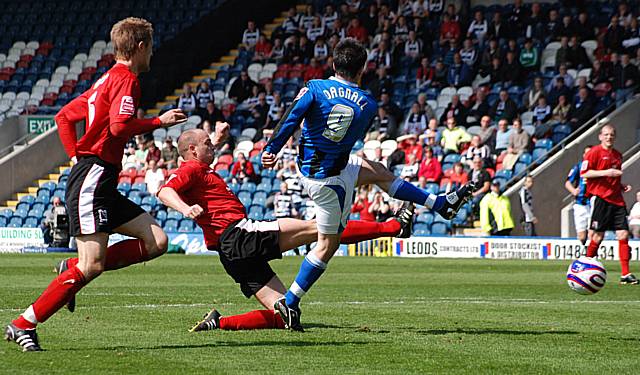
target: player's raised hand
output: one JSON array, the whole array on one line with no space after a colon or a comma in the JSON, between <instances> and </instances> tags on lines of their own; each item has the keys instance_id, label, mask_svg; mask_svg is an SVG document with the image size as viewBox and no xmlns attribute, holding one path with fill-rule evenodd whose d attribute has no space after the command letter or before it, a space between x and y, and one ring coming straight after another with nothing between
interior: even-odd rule
<instances>
[{"instance_id":1,"label":"player's raised hand","mask_svg":"<svg viewBox=\"0 0 640 375\"><path fill-rule=\"evenodd\" d=\"M217 121L215 127L215 137L220 140L223 140L227 138L229 133L230 127L230 125L226 122Z\"/></svg>"},{"instance_id":2,"label":"player's raised hand","mask_svg":"<svg viewBox=\"0 0 640 375\"><path fill-rule=\"evenodd\" d=\"M264 168L272 169L275 167L277 160L277 155L267 152L263 152L261 158L261 162Z\"/></svg>"},{"instance_id":3,"label":"player's raised hand","mask_svg":"<svg viewBox=\"0 0 640 375\"><path fill-rule=\"evenodd\" d=\"M159 116L159 119L163 127L169 127L174 125L183 123L187 121L187 115L180 109L172 109Z\"/></svg>"},{"instance_id":4,"label":"player's raised hand","mask_svg":"<svg viewBox=\"0 0 640 375\"><path fill-rule=\"evenodd\" d=\"M628 192L632 190L632 186L628 184L624 184L622 185L623 189L623 192L627 193Z\"/></svg>"},{"instance_id":5,"label":"player's raised hand","mask_svg":"<svg viewBox=\"0 0 640 375\"><path fill-rule=\"evenodd\" d=\"M200 205L196 204L189 207L181 213L185 216L191 219L194 219L201 215L204 211Z\"/></svg>"}]
</instances>

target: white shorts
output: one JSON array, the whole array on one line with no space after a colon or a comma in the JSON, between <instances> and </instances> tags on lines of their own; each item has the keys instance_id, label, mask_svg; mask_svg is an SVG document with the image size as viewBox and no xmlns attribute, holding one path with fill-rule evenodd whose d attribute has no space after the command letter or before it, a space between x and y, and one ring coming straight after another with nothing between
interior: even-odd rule
<instances>
[{"instance_id":1,"label":"white shorts","mask_svg":"<svg viewBox=\"0 0 640 375\"><path fill-rule=\"evenodd\" d=\"M316 205L316 219L319 232L325 234L337 234L342 232L346 226L350 215L353 196L359 173L363 160L359 156L351 155L346 166L339 175L321 179L315 179L302 177L302 184L307 190L309 195Z\"/></svg>"},{"instance_id":2,"label":"white shorts","mask_svg":"<svg viewBox=\"0 0 640 375\"><path fill-rule=\"evenodd\" d=\"M582 232L587 231L590 218L590 206L586 205L574 204L573 209L574 220L576 232Z\"/></svg>"}]
</instances>

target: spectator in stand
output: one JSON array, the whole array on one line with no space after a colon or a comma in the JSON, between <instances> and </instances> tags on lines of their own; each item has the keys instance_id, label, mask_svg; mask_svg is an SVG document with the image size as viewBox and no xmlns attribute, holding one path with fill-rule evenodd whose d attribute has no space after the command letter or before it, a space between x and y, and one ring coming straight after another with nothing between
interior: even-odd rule
<instances>
[{"instance_id":1,"label":"spectator in stand","mask_svg":"<svg viewBox=\"0 0 640 375\"><path fill-rule=\"evenodd\" d=\"M536 232L535 227L538 221L533 211L533 196L530 189L534 186L534 181L532 176L526 176L525 178L523 187L519 190L519 195L521 207L523 213L523 217L521 219L524 231L526 236L537 236Z\"/></svg>"},{"instance_id":2,"label":"spectator in stand","mask_svg":"<svg viewBox=\"0 0 640 375\"><path fill-rule=\"evenodd\" d=\"M507 89L502 89L499 94L499 98L494 104L490 110L489 114L492 116L494 121L498 121L502 119L506 119L507 121L511 121L518 115L517 105L509 96Z\"/></svg>"},{"instance_id":3,"label":"spectator in stand","mask_svg":"<svg viewBox=\"0 0 640 375\"><path fill-rule=\"evenodd\" d=\"M437 88L443 88L448 86L448 71L442 59L437 59L434 71L433 79L430 86Z\"/></svg>"},{"instance_id":4,"label":"spectator in stand","mask_svg":"<svg viewBox=\"0 0 640 375\"><path fill-rule=\"evenodd\" d=\"M256 26L255 21L249 20L247 23L247 29L244 30L242 40L242 44L249 50L253 50L258 42L260 36L260 32Z\"/></svg>"},{"instance_id":5,"label":"spectator in stand","mask_svg":"<svg viewBox=\"0 0 640 375\"><path fill-rule=\"evenodd\" d=\"M463 41L463 48L459 52L462 62L468 66L470 71L473 76L479 59L479 54L475 47L474 47L473 43L471 39L468 38Z\"/></svg>"},{"instance_id":6,"label":"spectator in stand","mask_svg":"<svg viewBox=\"0 0 640 375\"><path fill-rule=\"evenodd\" d=\"M537 40L543 40L545 36L544 34L545 20L546 18L544 14L542 14L542 9L540 3L535 2L531 6L531 13L526 21L527 29L525 33L526 36Z\"/></svg>"},{"instance_id":7,"label":"spectator in stand","mask_svg":"<svg viewBox=\"0 0 640 375\"><path fill-rule=\"evenodd\" d=\"M377 221L372 207L372 202L370 202L368 198L370 187L370 185L366 185L361 187L360 187L359 191L352 206L351 211L352 214L360 214L360 221Z\"/></svg>"},{"instance_id":8,"label":"spectator in stand","mask_svg":"<svg viewBox=\"0 0 640 375\"><path fill-rule=\"evenodd\" d=\"M465 171L462 163L458 162L453 165L452 171L448 174L444 173L447 177L448 181L446 188L447 192L453 191L457 189L468 182L468 175Z\"/></svg>"},{"instance_id":9,"label":"spectator in stand","mask_svg":"<svg viewBox=\"0 0 640 375\"><path fill-rule=\"evenodd\" d=\"M284 20L280 28L280 33L286 38L290 37L294 35L298 32L298 27L300 20L300 16L297 12L295 7L290 7L287 13L287 17Z\"/></svg>"},{"instance_id":10,"label":"spectator in stand","mask_svg":"<svg viewBox=\"0 0 640 375\"><path fill-rule=\"evenodd\" d=\"M498 182L491 183L491 192L485 195L480 202L480 220L482 230L489 235L496 236L509 236L514 226L514 222L511 213L510 199L501 194L501 188Z\"/></svg>"},{"instance_id":11,"label":"spectator in stand","mask_svg":"<svg viewBox=\"0 0 640 375\"><path fill-rule=\"evenodd\" d=\"M587 12L581 11L578 16L577 22L574 25L575 33L578 37L578 42L583 42L587 40L591 40L595 39L594 27L589 20Z\"/></svg>"},{"instance_id":12,"label":"spectator in stand","mask_svg":"<svg viewBox=\"0 0 640 375\"><path fill-rule=\"evenodd\" d=\"M567 116L569 120L569 124L572 128L572 130L576 130L590 119L594 115L595 106L593 102L589 97L588 92L586 88L581 88L578 93L578 98L575 99L573 104L571 107Z\"/></svg>"},{"instance_id":13,"label":"spectator in stand","mask_svg":"<svg viewBox=\"0 0 640 375\"><path fill-rule=\"evenodd\" d=\"M210 101L214 101L213 91L211 90L207 81L202 81L198 86L197 91L195 95L197 103L197 108L196 112L202 118L206 113L207 103Z\"/></svg>"},{"instance_id":14,"label":"spectator in stand","mask_svg":"<svg viewBox=\"0 0 640 375\"><path fill-rule=\"evenodd\" d=\"M316 42L319 37L323 37L325 34L325 28L323 24L322 25L322 20L319 16L315 16L313 19L312 24L309 28L306 29L306 34L308 39L313 42Z\"/></svg>"},{"instance_id":15,"label":"spectator in stand","mask_svg":"<svg viewBox=\"0 0 640 375\"><path fill-rule=\"evenodd\" d=\"M300 15L298 28L299 26L298 32L303 33L307 30L312 27L313 21L316 16L317 18L317 16L314 11L314 7L311 5L307 5L303 14Z\"/></svg>"},{"instance_id":16,"label":"spectator in stand","mask_svg":"<svg viewBox=\"0 0 640 375\"><path fill-rule=\"evenodd\" d=\"M335 75L335 72L333 68L333 58L332 56L328 56L324 67L324 75L323 79L327 79Z\"/></svg>"},{"instance_id":17,"label":"spectator in stand","mask_svg":"<svg viewBox=\"0 0 640 375\"><path fill-rule=\"evenodd\" d=\"M178 98L176 102L177 108L178 108L189 114L194 113L197 108L197 100L195 95L193 94L191 86L187 82L183 86L183 92Z\"/></svg>"},{"instance_id":18,"label":"spectator in stand","mask_svg":"<svg viewBox=\"0 0 640 375\"><path fill-rule=\"evenodd\" d=\"M172 137L166 137L164 142L164 146L161 151L161 158L159 162L158 161L158 166L162 168L171 169L177 168L179 154L177 148L174 146Z\"/></svg>"},{"instance_id":19,"label":"spectator in stand","mask_svg":"<svg viewBox=\"0 0 640 375\"><path fill-rule=\"evenodd\" d=\"M376 68L384 68L388 70L391 68L391 55L388 50L388 46L386 41L382 40L375 49L374 48L368 57L368 61L373 62Z\"/></svg>"},{"instance_id":20,"label":"spectator in stand","mask_svg":"<svg viewBox=\"0 0 640 375\"><path fill-rule=\"evenodd\" d=\"M624 39L625 32L622 26L620 25L618 15L614 14L611 18L610 24L609 24L605 33L605 44L611 51L619 53L623 51L622 43Z\"/></svg>"},{"instance_id":21,"label":"spectator in stand","mask_svg":"<svg viewBox=\"0 0 640 375\"><path fill-rule=\"evenodd\" d=\"M589 77L588 82L594 86L600 83L604 82L608 82L608 75L606 70L603 66L602 62L598 60L594 60Z\"/></svg>"},{"instance_id":22,"label":"spectator in stand","mask_svg":"<svg viewBox=\"0 0 640 375\"><path fill-rule=\"evenodd\" d=\"M637 49L640 42L640 30L638 26L638 19L632 17L625 27L625 38L622 43L623 47L625 48L625 52L635 57Z\"/></svg>"},{"instance_id":23,"label":"spectator in stand","mask_svg":"<svg viewBox=\"0 0 640 375\"><path fill-rule=\"evenodd\" d=\"M489 82L491 85L502 84L504 80L504 70L502 67L502 63L500 57L492 57L491 64L487 71Z\"/></svg>"},{"instance_id":24,"label":"spectator in stand","mask_svg":"<svg viewBox=\"0 0 640 375\"><path fill-rule=\"evenodd\" d=\"M266 62L271 56L272 49L273 47L271 43L265 35L260 35L254 49L253 61L260 63Z\"/></svg>"},{"instance_id":25,"label":"spectator in stand","mask_svg":"<svg viewBox=\"0 0 640 375\"><path fill-rule=\"evenodd\" d=\"M538 99L542 96L546 96L546 92L543 85L543 81L541 77L536 77L533 82L533 84L525 93L523 97L523 106L526 110L531 111L538 103Z\"/></svg>"},{"instance_id":26,"label":"spectator in stand","mask_svg":"<svg viewBox=\"0 0 640 375\"><path fill-rule=\"evenodd\" d=\"M505 40L508 36L508 25L505 25L502 20L502 16L500 12L495 12L492 20L489 26L488 33L488 37L495 39L500 43Z\"/></svg>"},{"instance_id":27,"label":"spectator in stand","mask_svg":"<svg viewBox=\"0 0 640 375\"><path fill-rule=\"evenodd\" d=\"M500 59L500 50L496 39L490 39L487 46L484 49L481 55L479 63L479 72L482 77L485 77L490 74L494 58Z\"/></svg>"},{"instance_id":28,"label":"spectator in stand","mask_svg":"<svg viewBox=\"0 0 640 375\"><path fill-rule=\"evenodd\" d=\"M420 59L422 55L423 46L421 40L417 39L417 35L414 30L410 30L408 34L408 38L404 44L404 55L403 60L410 66L415 66Z\"/></svg>"},{"instance_id":29,"label":"spectator in stand","mask_svg":"<svg viewBox=\"0 0 640 375\"><path fill-rule=\"evenodd\" d=\"M149 169L149 163L153 160L156 164L160 162L161 158L161 151L156 145L154 141L149 141L148 144L147 149L147 153L145 161L145 169Z\"/></svg>"},{"instance_id":30,"label":"spectator in stand","mask_svg":"<svg viewBox=\"0 0 640 375\"><path fill-rule=\"evenodd\" d=\"M557 70L561 65L565 65L571 64L570 57L571 54L569 44L569 40L568 36L562 36L560 40L560 47L556 51L556 57L555 61L556 65Z\"/></svg>"},{"instance_id":31,"label":"spectator in stand","mask_svg":"<svg viewBox=\"0 0 640 375\"><path fill-rule=\"evenodd\" d=\"M568 37L572 35L574 35L575 31L574 29L571 15L565 14L562 18L562 20L559 29L559 33L561 37Z\"/></svg>"},{"instance_id":32,"label":"spectator in stand","mask_svg":"<svg viewBox=\"0 0 640 375\"><path fill-rule=\"evenodd\" d=\"M137 148L135 152L135 160L136 168L139 170L144 169L144 168L146 164L147 156L148 152L146 143L141 142L137 144Z\"/></svg>"},{"instance_id":33,"label":"spectator in stand","mask_svg":"<svg viewBox=\"0 0 640 375\"><path fill-rule=\"evenodd\" d=\"M527 38L525 42L524 48L520 51L519 60L520 65L522 66L524 78L528 78L528 75L538 70L540 61L539 60L538 50L533 46L533 42L531 38Z\"/></svg>"},{"instance_id":34,"label":"spectator in stand","mask_svg":"<svg viewBox=\"0 0 640 375\"><path fill-rule=\"evenodd\" d=\"M379 98L383 90L388 92L392 92L393 88L393 83L392 78L388 76L386 68L381 67L377 69L377 76L368 83L367 87L375 98Z\"/></svg>"},{"instance_id":35,"label":"spectator in stand","mask_svg":"<svg viewBox=\"0 0 640 375\"><path fill-rule=\"evenodd\" d=\"M576 86L574 88L575 95L574 98L577 98L579 94L580 89L584 88L585 89L586 89L588 94L588 98L592 100L595 100L595 93L589 86L587 82L587 78L583 76L577 78L576 82L577 82Z\"/></svg>"},{"instance_id":36,"label":"spectator in stand","mask_svg":"<svg viewBox=\"0 0 640 375\"><path fill-rule=\"evenodd\" d=\"M280 160L282 161L283 165L289 165L293 161L294 163L298 154L297 148L293 146L293 138L289 138L289 139L278 155Z\"/></svg>"},{"instance_id":37,"label":"spectator in stand","mask_svg":"<svg viewBox=\"0 0 640 375\"><path fill-rule=\"evenodd\" d=\"M570 38L571 45L570 43L569 55L570 67L577 70L583 69L591 65L591 63L584 47L582 47L577 37L575 35Z\"/></svg>"},{"instance_id":38,"label":"spectator in stand","mask_svg":"<svg viewBox=\"0 0 640 375\"><path fill-rule=\"evenodd\" d=\"M505 118L498 121L498 130L496 131L495 142L495 146L494 153L498 155L506 151L509 145L509 139L512 131L513 130L509 129L508 122Z\"/></svg>"},{"instance_id":39,"label":"spectator in stand","mask_svg":"<svg viewBox=\"0 0 640 375\"><path fill-rule=\"evenodd\" d=\"M280 190L275 194L274 199L274 216L277 218L294 218L298 217L298 212L295 206L294 198L289 192L287 182L280 182Z\"/></svg>"},{"instance_id":40,"label":"spectator in stand","mask_svg":"<svg viewBox=\"0 0 640 375\"><path fill-rule=\"evenodd\" d=\"M396 20L395 24L394 25L394 36L396 40L400 43L402 43L406 41L408 37L409 29L409 27L406 21L406 19L403 15L399 15Z\"/></svg>"},{"instance_id":41,"label":"spectator in stand","mask_svg":"<svg viewBox=\"0 0 640 375\"><path fill-rule=\"evenodd\" d=\"M479 119L480 119L488 114L490 110L490 108L485 91L480 88L476 92L476 94L470 98L470 102L473 103L469 108L467 114L467 118L465 118L467 125L477 124ZM468 117L472 117L473 119L469 121Z\"/></svg>"},{"instance_id":42,"label":"spectator in stand","mask_svg":"<svg viewBox=\"0 0 640 375\"><path fill-rule=\"evenodd\" d=\"M420 65L417 71L416 78L416 85L419 90L430 85L434 78L435 70L434 68L430 66L429 57L422 57Z\"/></svg>"},{"instance_id":43,"label":"spectator in stand","mask_svg":"<svg viewBox=\"0 0 640 375\"><path fill-rule=\"evenodd\" d=\"M221 110L216 107L215 104L214 99L213 99L206 103L206 109L201 118L204 121L209 121L210 125L220 121L222 122L226 121L225 117Z\"/></svg>"},{"instance_id":44,"label":"spectator in stand","mask_svg":"<svg viewBox=\"0 0 640 375\"><path fill-rule=\"evenodd\" d=\"M372 125L367 136L367 140L375 140L382 141L388 139L395 139L399 135L397 122L394 117L389 114L385 106L379 106L378 109L377 114L372 121Z\"/></svg>"},{"instance_id":45,"label":"spectator in stand","mask_svg":"<svg viewBox=\"0 0 640 375\"><path fill-rule=\"evenodd\" d=\"M474 208L474 212L477 212L477 208L479 203L484 196L490 189L491 176L487 170L484 167L483 159L480 157L475 157L473 160L473 166L471 170L470 176L470 180L474 182L478 188L472 194L472 205Z\"/></svg>"},{"instance_id":46,"label":"spectator in stand","mask_svg":"<svg viewBox=\"0 0 640 375\"><path fill-rule=\"evenodd\" d=\"M423 149L422 145L417 143L418 137L412 133L408 135L404 135L397 138L398 146L398 150L396 150L404 153L404 159L399 161L401 162L397 164L409 164L409 155L414 155L416 160L422 160ZM388 166L391 168L393 165Z\"/></svg>"},{"instance_id":47,"label":"spectator in stand","mask_svg":"<svg viewBox=\"0 0 640 375\"><path fill-rule=\"evenodd\" d=\"M451 117L455 118L457 124L464 126L466 125L467 110L460 100L459 95L456 94L451 97L451 100L445 109L440 119L440 123L446 123L447 119Z\"/></svg>"},{"instance_id":48,"label":"spectator in stand","mask_svg":"<svg viewBox=\"0 0 640 375\"><path fill-rule=\"evenodd\" d=\"M252 107L251 112L252 116L255 120L254 126L257 128L261 128L266 124L269 111L270 107L266 100L266 96L264 92L260 92L258 95L258 102Z\"/></svg>"},{"instance_id":49,"label":"spectator in stand","mask_svg":"<svg viewBox=\"0 0 640 375\"><path fill-rule=\"evenodd\" d=\"M569 172L565 184L565 189L574 197L573 212L574 224L578 240L584 245L586 244L591 209L590 206L590 198L586 194L586 189L587 179L579 175L582 168L582 161L592 147L593 146L587 145L584 150L579 162L575 164Z\"/></svg>"},{"instance_id":50,"label":"spectator in stand","mask_svg":"<svg viewBox=\"0 0 640 375\"><path fill-rule=\"evenodd\" d=\"M404 179L409 182L413 181L417 181L419 168L420 166L416 157L416 154L411 153L407 155L408 162L402 167L402 169L400 174L400 178Z\"/></svg>"},{"instance_id":51,"label":"spectator in stand","mask_svg":"<svg viewBox=\"0 0 640 375\"><path fill-rule=\"evenodd\" d=\"M447 12L443 16L440 31L440 38L439 42L441 47L452 42L457 42L461 35L460 25L457 20L451 18L451 17Z\"/></svg>"},{"instance_id":52,"label":"spectator in stand","mask_svg":"<svg viewBox=\"0 0 640 375\"><path fill-rule=\"evenodd\" d=\"M375 217L377 222L384 222L393 216L393 213L388 202L384 198L384 194L380 191L376 191L373 198L373 201L370 207L371 212Z\"/></svg>"},{"instance_id":53,"label":"spectator in stand","mask_svg":"<svg viewBox=\"0 0 640 375\"><path fill-rule=\"evenodd\" d=\"M442 176L442 168L440 162L434 154L432 148L427 146L424 150L424 155L419 167L418 176L419 181L421 186L427 183L439 183Z\"/></svg>"},{"instance_id":54,"label":"spectator in stand","mask_svg":"<svg viewBox=\"0 0 640 375\"><path fill-rule=\"evenodd\" d=\"M469 25L467 33L467 37L473 39L477 45L482 46L484 45L485 36L488 32L489 26L485 19L482 11L476 11L474 14L474 19Z\"/></svg>"},{"instance_id":55,"label":"spectator in stand","mask_svg":"<svg viewBox=\"0 0 640 375\"><path fill-rule=\"evenodd\" d=\"M438 144L437 139L437 134L435 130L428 129L425 135L425 145L433 152L433 156L439 161L443 160L444 153L442 147Z\"/></svg>"},{"instance_id":56,"label":"spectator in stand","mask_svg":"<svg viewBox=\"0 0 640 375\"><path fill-rule=\"evenodd\" d=\"M506 53L506 57L504 62L502 66L502 75L503 83L508 86L515 85L520 85L522 78L522 70L519 63L516 58L517 55L513 52L510 51Z\"/></svg>"},{"instance_id":57,"label":"spectator in stand","mask_svg":"<svg viewBox=\"0 0 640 375\"><path fill-rule=\"evenodd\" d=\"M403 112L396 103L392 101L389 91L382 89L381 93L379 106L387 106L387 112L392 115L398 124L403 118Z\"/></svg>"},{"instance_id":58,"label":"spectator in stand","mask_svg":"<svg viewBox=\"0 0 640 375\"><path fill-rule=\"evenodd\" d=\"M330 52L329 48L323 36L319 36L316 40L313 49L313 56L322 66L326 61L329 56Z\"/></svg>"},{"instance_id":59,"label":"spectator in stand","mask_svg":"<svg viewBox=\"0 0 640 375\"><path fill-rule=\"evenodd\" d=\"M301 58L300 62L304 64L309 64L310 59L313 57L314 52L313 47L313 43L309 41L305 34L300 37L299 43Z\"/></svg>"},{"instance_id":60,"label":"spectator in stand","mask_svg":"<svg viewBox=\"0 0 640 375\"><path fill-rule=\"evenodd\" d=\"M417 98L417 102L419 106L420 110L420 112L424 114L426 116L427 120L428 121L429 121L436 118L435 112L431 106L428 102L426 93L420 93Z\"/></svg>"},{"instance_id":61,"label":"spectator in stand","mask_svg":"<svg viewBox=\"0 0 640 375\"><path fill-rule=\"evenodd\" d=\"M123 155L122 164L122 170L126 170L130 168L137 168L136 155L136 150L134 146L130 145L125 151Z\"/></svg>"},{"instance_id":62,"label":"spectator in stand","mask_svg":"<svg viewBox=\"0 0 640 375\"><path fill-rule=\"evenodd\" d=\"M547 44L552 41L558 40L560 36L560 30L561 22L558 14L558 10L553 8L549 10L548 20L545 27L544 32L544 43Z\"/></svg>"},{"instance_id":63,"label":"spectator in stand","mask_svg":"<svg viewBox=\"0 0 640 375\"><path fill-rule=\"evenodd\" d=\"M305 71L304 74L304 81L306 82L313 79L322 79L322 78L324 74L324 69L319 65L317 60L315 58L311 58L309 66Z\"/></svg>"},{"instance_id":64,"label":"spectator in stand","mask_svg":"<svg viewBox=\"0 0 640 375\"><path fill-rule=\"evenodd\" d=\"M273 38L273 46L271 47L271 51L267 56L267 61L278 64L282 62L284 59L285 46L281 38Z\"/></svg>"},{"instance_id":65,"label":"spectator in stand","mask_svg":"<svg viewBox=\"0 0 640 375\"><path fill-rule=\"evenodd\" d=\"M481 143L481 139L479 135L473 135L471 138L470 145L467 149L462 155L461 162L469 166L469 168L473 168L473 161L477 155L478 156L481 157L485 165L491 165L492 161L490 148L488 146Z\"/></svg>"},{"instance_id":66,"label":"spectator in stand","mask_svg":"<svg viewBox=\"0 0 640 375\"><path fill-rule=\"evenodd\" d=\"M558 98L558 103L554 109L552 115L552 120L554 124L561 123L563 124L568 122L568 117L571 106L568 101L566 95L560 95Z\"/></svg>"},{"instance_id":67,"label":"spectator in stand","mask_svg":"<svg viewBox=\"0 0 640 375\"><path fill-rule=\"evenodd\" d=\"M365 27L362 26L360 21L358 18L354 18L349 22L349 26L347 28L347 36L354 38L361 43L366 44L368 43L368 33Z\"/></svg>"},{"instance_id":68,"label":"spectator in stand","mask_svg":"<svg viewBox=\"0 0 640 375\"><path fill-rule=\"evenodd\" d=\"M240 77L233 82L229 91L229 97L238 103L240 103L249 98L256 84L248 75L247 71L243 70L240 74Z\"/></svg>"},{"instance_id":69,"label":"spectator in stand","mask_svg":"<svg viewBox=\"0 0 640 375\"><path fill-rule=\"evenodd\" d=\"M630 230L633 239L640 239L640 191L636 191L636 201L632 207L629 214L629 219L628 217Z\"/></svg>"},{"instance_id":70,"label":"spectator in stand","mask_svg":"<svg viewBox=\"0 0 640 375\"><path fill-rule=\"evenodd\" d=\"M548 92L548 101L550 105L554 105L558 104L560 96L564 96L566 100L571 97L571 91L565 84L564 77L558 77L555 81L555 83L552 88Z\"/></svg>"},{"instance_id":71,"label":"spectator in stand","mask_svg":"<svg viewBox=\"0 0 640 375\"><path fill-rule=\"evenodd\" d=\"M164 174L163 170L158 168L156 161L152 159L148 164L148 169L146 170L144 180L148 191L151 195L155 196L160 188L164 182Z\"/></svg>"},{"instance_id":72,"label":"spectator in stand","mask_svg":"<svg viewBox=\"0 0 640 375\"><path fill-rule=\"evenodd\" d=\"M480 138L480 143L487 146L491 148L491 145L495 143L495 132L496 134L495 128L491 126L491 118L485 115L481 117L480 122L480 128L477 133Z\"/></svg>"},{"instance_id":73,"label":"spectator in stand","mask_svg":"<svg viewBox=\"0 0 640 375\"><path fill-rule=\"evenodd\" d=\"M414 134L419 136L425 132L427 128L427 119L424 113L420 111L420 106L418 102L414 102L411 107L410 111L407 115L402 132L404 134Z\"/></svg>"},{"instance_id":74,"label":"spectator in stand","mask_svg":"<svg viewBox=\"0 0 640 375\"><path fill-rule=\"evenodd\" d=\"M455 117L451 117L446 120L447 128L443 130L441 141L441 143L445 155L451 153L458 153L460 149L461 144L469 142L471 138L469 134L462 128L458 126Z\"/></svg>"},{"instance_id":75,"label":"spectator in stand","mask_svg":"<svg viewBox=\"0 0 640 375\"><path fill-rule=\"evenodd\" d=\"M325 26L326 27L330 29L333 28L335 22L338 18L338 14L337 13L334 9L332 5L331 6L330 4L325 7L325 11L322 17L323 17L323 22Z\"/></svg>"},{"instance_id":76,"label":"spectator in stand","mask_svg":"<svg viewBox=\"0 0 640 375\"><path fill-rule=\"evenodd\" d=\"M535 127L534 140L545 138L549 137L552 127L549 121L552 117L551 107L547 104L545 96L538 97L538 104L533 110L533 116L532 120Z\"/></svg>"},{"instance_id":77,"label":"spectator in stand","mask_svg":"<svg viewBox=\"0 0 640 375\"><path fill-rule=\"evenodd\" d=\"M564 81L564 85L570 89L574 86L574 77L569 74L568 73L568 69L566 65L567 64L562 64L559 68L558 73L551 81L549 85L552 86L557 82L559 78L563 78Z\"/></svg>"},{"instance_id":78,"label":"spectator in stand","mask_svg":"<svg viewBox=\"0 0 640 375\"><path fill-rule=\"evenodd\" d=\"M453 55L453 63L449 67L447 80L450 86L458 87L466 86L470 84L473 78L471 69L469 65L463 62L459 52Z\"/></svg>"},{"instance_id":79,"label":"spectator in stand","mask_svg":"<svg viewBox=\"0 0 640 375\"><path fill-rule=\"evenodd\" d=\"M254 168L251 162L245 158L244 153L240 152L237 156L237 161L233 165L231 172L234 182L238 183L253 182L257 182L258 177L255 172Z\"/></svg>"},{"instance_id":80,"label":"spectator in stand","mask_svg":"<svg viewBox=\"0 0 640 375\"><path fill-rule=\"evenodd\" d=\"M505 155L502 163L503 169L512 170L515 164L521 155L529 150L530 144L530 137L528 133L524 131L520 119L515 119L513 122L511 134L509 136L509 142L506 155Z\"/></svg>"},{"instance_id":81,"label":"spectator in stand","mask_svg":"<svg viewBox=\"0 0 640 375\"><path fill-rule=\"evenodd\" d=\"M620 63L613 68L613 88L615 91L616 107L619 108L626 100L630 99L640 80L638 69L636 66L630 63L630 56L625 52L621 57Z\"/></svg>"}]
</instances>

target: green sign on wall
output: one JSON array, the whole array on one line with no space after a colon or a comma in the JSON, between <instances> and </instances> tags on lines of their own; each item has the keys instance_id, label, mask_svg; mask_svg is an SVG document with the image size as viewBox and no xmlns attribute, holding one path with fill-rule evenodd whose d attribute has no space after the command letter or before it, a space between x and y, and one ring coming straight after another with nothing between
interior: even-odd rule
<instances>
[{"instance_id":1,"label":"green sign on wall","mask_svg":"<svg viewBox=\"0 0 640 375\"><path fill-rule=\"evenodd\" d=\"M28 132L31 134L41 134L54 127L55 125L54 117L27 117Z\"/></svg>"}]
</instances>

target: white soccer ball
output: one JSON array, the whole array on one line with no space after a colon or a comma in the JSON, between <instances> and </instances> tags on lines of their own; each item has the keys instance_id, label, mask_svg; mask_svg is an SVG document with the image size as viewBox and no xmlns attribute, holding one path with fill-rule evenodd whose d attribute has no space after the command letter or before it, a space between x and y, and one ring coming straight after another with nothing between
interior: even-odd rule
<instances>
[{"instance_id":1,"label":"white soccer ball","mask_svg":"<svg viewBox=\"0 0 640 375\"><path fill-rule=\"evenodd\" d=\"M572 290L579 294L586 295L594 294L604 287L606 282L607 274L603 265L596 259L588 257L581 257L581 258L573 261L569 267L567 273L567 283Z\"/></svg>"}]
</instances>

